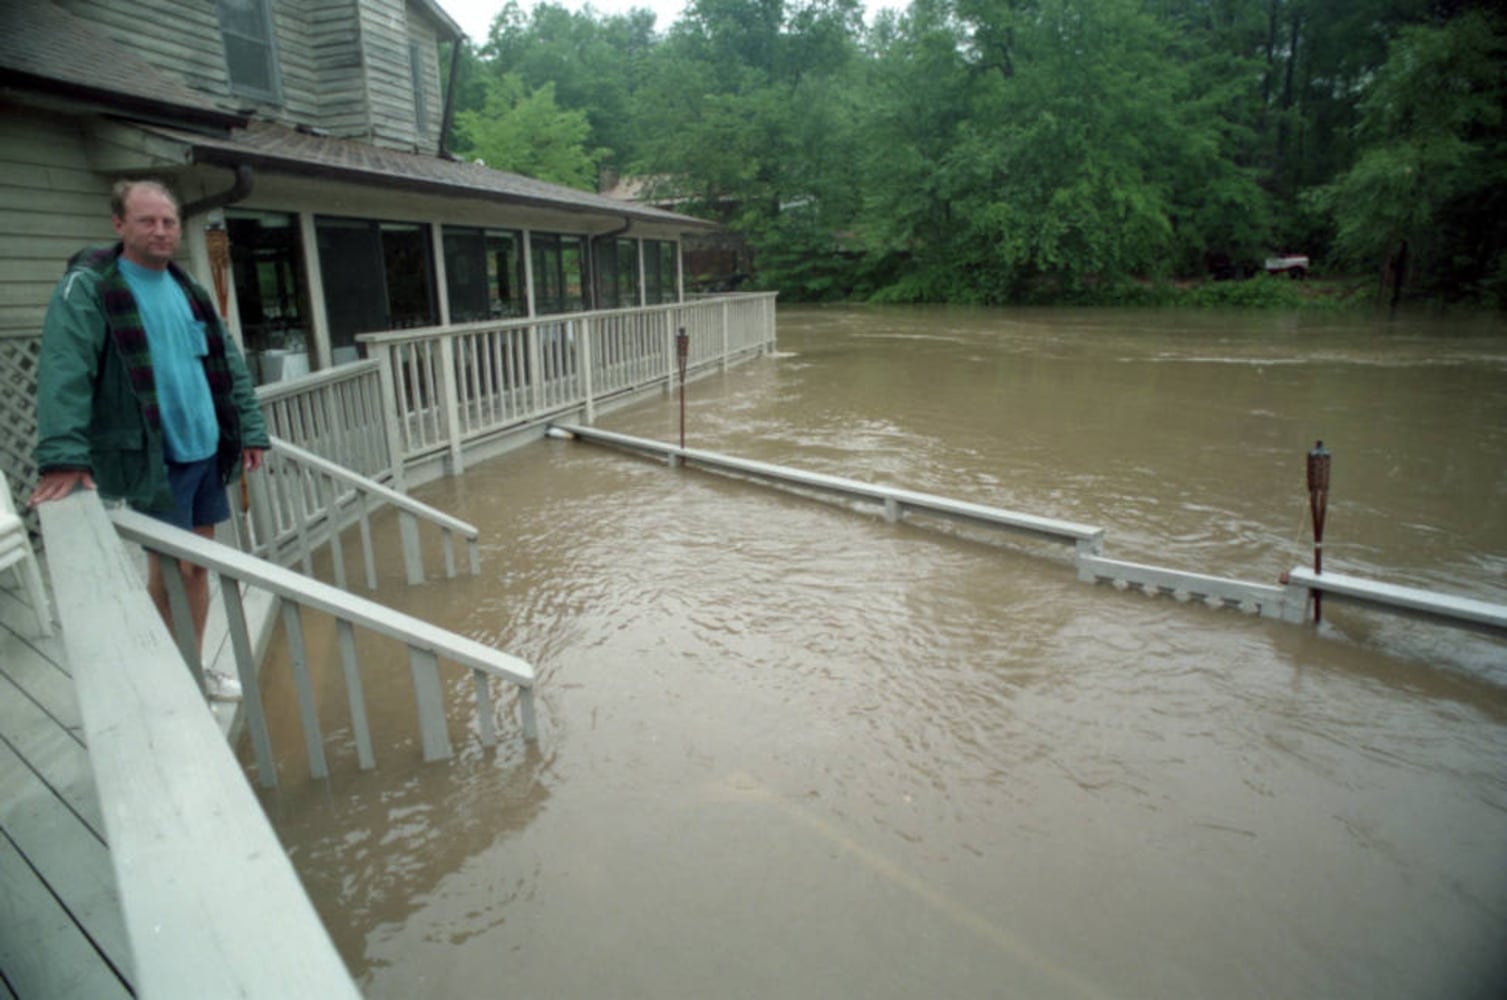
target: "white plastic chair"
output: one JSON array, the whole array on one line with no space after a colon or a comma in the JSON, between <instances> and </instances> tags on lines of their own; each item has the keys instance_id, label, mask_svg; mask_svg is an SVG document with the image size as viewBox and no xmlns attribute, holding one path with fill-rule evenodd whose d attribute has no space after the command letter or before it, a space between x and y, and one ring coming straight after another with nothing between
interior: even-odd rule
<instances>
[{"instance_id":1,"label":"white plastic chair","mask_svg":"<svg viewBox=\"0 0 1507 1000\"><path fill-rule=\"evenodd\" d=\"M12 569L26 591L43 636L52 636L51 613L38 563L31 546L26 525L17 512L4 473L0 470L0 570Z\"/></svg>"}]
</instances>

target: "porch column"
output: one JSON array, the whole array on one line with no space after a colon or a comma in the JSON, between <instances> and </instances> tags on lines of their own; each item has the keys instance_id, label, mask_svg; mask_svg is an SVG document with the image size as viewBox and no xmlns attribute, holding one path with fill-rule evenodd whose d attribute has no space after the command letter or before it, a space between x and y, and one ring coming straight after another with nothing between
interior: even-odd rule
<instances>
[{"instance_id":1,"label":"porch column","mask_svg":"<svg viewBox=\"0 0 1507 1000\"><path fill-rule=\"evenodd\" d=\"M300 212L296 214L299 230L299 236L303 252L304 279L309 299L309 308L307 344L315 370L326 370L333 366L327 308L319 259L317 233L312 213Z\"/></svg>"}]
</instances>

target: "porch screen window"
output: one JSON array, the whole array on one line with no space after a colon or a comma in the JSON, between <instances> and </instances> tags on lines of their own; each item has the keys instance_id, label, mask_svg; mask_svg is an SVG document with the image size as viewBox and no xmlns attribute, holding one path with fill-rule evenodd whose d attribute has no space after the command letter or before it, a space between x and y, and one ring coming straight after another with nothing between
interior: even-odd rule
<instances>
[{"instance_id":1,"label":"porch screen window","mask_svg":"<svg viewBox=\"0 0 1507 1000\"><path fill-rule=\"evenodd\" d=\"M645 304L676 303L676 277L675 244L667 241L643 241Z\"/></svg>"},{"instance_id":2,"label":"porch screen window","mask_svg":"<svg viewBox=\"0 0 1507 1000\"><path fill-rule=\"evenodd\" d=\"M225 211L237 307L248 365L257 385L305 374L310 368L308 348L308 300L304 281L303 256L294 215L232 209Z\"/></svg>"},{"instance_id":3,"label":"porch screen window","mask_svg":"<svg viewBox=\"0 0 1507 1000\"><path fill-rule=\"evenodd\" d=\"M636 240L626 239L616 239L616 267L613 276L616 287L616 299L620 307L633 307L641 304L639 293L639 245Z\"/></svg>"},{"instance_id":4,"label":"porch screen window","mask_svg":"<svg viewBox=\"0 0 1507 1000\"><path fill-rule=\"evenodd\" d=\"M355 336L359 333L435 325L439 321L428 230L423 225L358 219L319 217L315 222L334 362L339 365L360 358Z\"/></svg>"},{"instance_id":5,"label":"porch screen window","mask_svg":"<svg viewBox=\"0 0 1507 1000\"><path fill-rule=\"evenodd\" d=\"M534 285L534 297L536 312L541 315L580 311L585 308L584 291L585 238L580 236L543 233L533 233L530 238Z\"/></svg>"},{"instance_id":6,"label":"porch screen window","mask_svg":"<svg viewBox=\"0 0 1507 1000\"><path fill-rule=\"evenodd\" d=\"M447 294L451 321L457 323L522 316L526 314L520 234L514 231L445 227L443 233Z\"/></svg>"},{"instance_id":7,"label":"porch screen window","mask_svg":"<svg viewBox=\"0 0 1507 1000\"><path fill-rule=\"evenodd\" d=\"M268 0L216 0L216 8L226 55L230 87L233 92L273 101L281 99L271 17Z\"/></svg>"}]
</instances>

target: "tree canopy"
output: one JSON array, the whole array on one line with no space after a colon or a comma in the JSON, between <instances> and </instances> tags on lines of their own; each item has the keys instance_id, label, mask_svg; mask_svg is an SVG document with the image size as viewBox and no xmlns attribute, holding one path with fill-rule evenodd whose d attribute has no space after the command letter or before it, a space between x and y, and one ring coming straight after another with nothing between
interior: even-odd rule
<instances>
[{"instance_id":1,"label":"tree canopy","mask_svg":"<svg viewBox=\"0 0 1507 1000\"><path fill-rule=\"evenodd\" d=\"M526 11L513 1L498 14L482 47L464 50L451 148L497 167L591 189L602 172L640 176L686 211L719 219L748 239L757 263L756 281L789 297L992 303L1093 299L1116 287L1205 275L1212 258L1253 266L1271 252L1306 252L1321 267L1390 275L1416 295L1507 304L1507 27L1491 4L1449 0L920 0L866 24L858 0L690 0L675 23L661 26L647 9L613 17L543 2Z\"/></svg>"}]
</instances>

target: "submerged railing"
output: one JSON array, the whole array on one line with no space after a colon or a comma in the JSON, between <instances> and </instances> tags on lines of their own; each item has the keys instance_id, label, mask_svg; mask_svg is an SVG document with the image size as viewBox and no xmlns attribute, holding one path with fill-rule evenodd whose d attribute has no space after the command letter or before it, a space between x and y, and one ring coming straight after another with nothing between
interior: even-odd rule
<instances>
[{"instance_id":1,"label":"submerged railing","mask_svg":"<svg viewBox=\"0 0 1507 1000\"><path fill-rule=\"evenodd\" d=\"M215 996L358 997L358 993L242 771L141 584L139 574L95 492L83 491L39 507L67 654L130 944L137 997Z\"/></svg>"},{"instance_id":2,"label":"submerged railing","mask_svg":"<svg viewBox=\"0 0 1507 1000\"><path fill-rule=\"evenodd\" d=\"M342 670L360 767L370 769L375 763L355 642L356 627L400 641L407 649L425 761L444 759L452 754L437 663L443 658L470 670L476 699L475 725L483 745L495 745L497 737L490 682L495 677L517 688L523 736L530 741L537 740L532 667L520 659L395 610L124 508L109 514L121 536L159 555L205 567L219 578L236 668L243 688L243 709L261 783L269 787L276 785L276 772L242 595L243 586L265 591L280 599L292 676L312 777L323 778L328 774L302 626L302 609L325 613L335 620ZM195 676L203 677L198 648L191 626L185 589L178 573L165 573L179 650Z\"/></svg>"},{"instance_id":3,"label":"submerged railing","mask_svg":"<svg viewBox=\"0 0 1507 1000\"><path fill-rule=\"evenodd\" d=\"M1507 606L1332 573L1318 573L1299 567L1285 574L1277 586L1104 558L1105 529L887 486L730 456L578 425L553 425L550 433L661 458L671 467L690 465L779 487L857 499L878 504L887 520L898 523L909 512L955 520L1073 546L1074 562L1080 581L1107 584L1153 596L1166 596L1295 623L1304 622L1316 593L1363 607L1502 636L1507 635Z\"/></svg>"}]
</instances>

